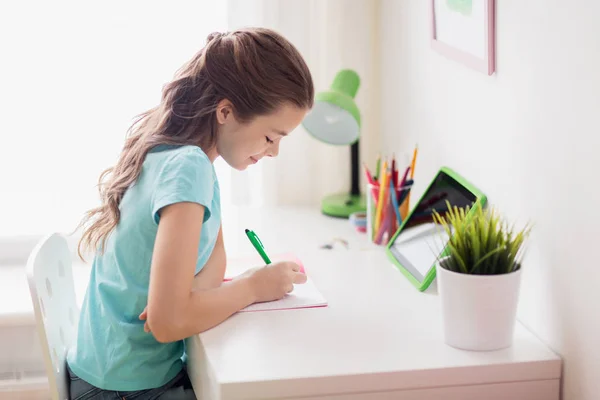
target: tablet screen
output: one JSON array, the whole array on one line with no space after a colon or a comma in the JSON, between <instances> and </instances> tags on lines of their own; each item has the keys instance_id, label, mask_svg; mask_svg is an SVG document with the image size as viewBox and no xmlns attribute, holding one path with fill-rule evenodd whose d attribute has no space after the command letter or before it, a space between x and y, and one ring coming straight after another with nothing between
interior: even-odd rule
<instances>
[{"instance_id":1,"label":"tablet screen","mask_svg":"<svg viewBox=\"0 0 600 400\"><path fill-rule=\"evenodd\" d=\"M418 280L422 281L436 261L438 256L446 245L448 238L444 233L444 229L433 221L433 209L443 217L447 211L446 200L452 205L461 208L468 206L472 206L477 199L476 195L471 192L453 178L441 170L413 211L390 247L390 251L401 264L406 269Z\"/></svg>"}]
</instances>

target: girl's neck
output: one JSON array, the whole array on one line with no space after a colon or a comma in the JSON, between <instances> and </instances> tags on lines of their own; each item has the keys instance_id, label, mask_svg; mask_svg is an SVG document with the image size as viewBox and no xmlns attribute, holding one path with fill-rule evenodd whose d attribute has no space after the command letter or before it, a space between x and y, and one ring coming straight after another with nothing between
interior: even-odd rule
<instances>
[{"instance_id":1,"label":"girl's neck","mask_svg":"<svg viewBox=\"0 0 600 400\"><path fill-rule=\"evenodd\" d=\"M202 149L208 157L210 159L211 163L215 163L214 162L219 156L216 145L215 145L208 149Z\"/></svg>"}]
</instances>

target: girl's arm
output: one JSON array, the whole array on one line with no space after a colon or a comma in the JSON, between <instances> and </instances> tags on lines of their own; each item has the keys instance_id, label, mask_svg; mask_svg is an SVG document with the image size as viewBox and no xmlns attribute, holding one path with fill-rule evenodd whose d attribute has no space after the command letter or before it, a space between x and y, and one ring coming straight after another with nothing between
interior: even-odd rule
<instances>
[{"instance_id":1,"label":"girl's arm","mask_svg":"<svg viewBox=\"0 0 600 400\"><path fill-rule=\"evenodd\" d=\"M218 287L204 290L194 288L194 274L204 210L201 205L189 202L181 202L164 207L161 212L154 250L151 269L147 311L147 321L149 329L158 341L163 343L181 340L214 327L238 311L255 302L279 299L292 290L294 283L304 283L307 277L298 272L300 266L289 262L271 264L230 282L225 283Z\"/></svg>"},{"instance_id":2,"label":"girl's arm","mask_svg":"<svg viewBox=\"0 0 600 400\"><path fill-rule=\"evenodd\" d=\"M155 244L151 269L147 311L147 323L155 338L161 342L169 342L185 338L208 329L220 323L234 313L255 301L255 296L249 280L244 280L208 290L193 289L195 267L204 212L204 207L196 203L186 202L173 204L162 209Z\"/></svg>"},{"instance_id":3,"label":"girl's arm","mask_svg":"<svg viewBox=\"0 0 600 400\"><path fill-rule=\"evenodd\" d=\"M201 271L194 278L192 290L206 290L216 288L222 285L226 268L226 256L222 234L222 228L220 228L212 254ZM145 307L139 318L142 320L146 321L144 325L145 331L150 332L150 331L147 321L147 307Z\"/></svg>"},{"instance_id":4,"label":"girl's arm","mask_svg":"<svg viewBox=\"0 0 600 400\"><path fill-rule=\"evenodd\" d=\"M210 257L203 268L194 278L193 288L203 290L216 288L222 285L226 268L226 256L222 233L222 226L219 230L215 245Z\"/></svg>"}]
</instances>

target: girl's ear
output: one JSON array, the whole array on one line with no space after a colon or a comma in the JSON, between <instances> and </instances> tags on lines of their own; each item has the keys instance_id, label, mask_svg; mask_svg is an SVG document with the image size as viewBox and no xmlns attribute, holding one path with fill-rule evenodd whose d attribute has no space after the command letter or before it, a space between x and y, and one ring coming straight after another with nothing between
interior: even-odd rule
<instances>
[{"instance_id":1,"label":"girl's ear","mask_svg":"<svg viewBox=\"0 0 600 400\"><path fill-rule=\"evenodd\" d=\"M225 99L218 103L216 112L217 122L222 125L229 121L233 120L233 105L229 100Z\"/></svg>"}]
</instances>

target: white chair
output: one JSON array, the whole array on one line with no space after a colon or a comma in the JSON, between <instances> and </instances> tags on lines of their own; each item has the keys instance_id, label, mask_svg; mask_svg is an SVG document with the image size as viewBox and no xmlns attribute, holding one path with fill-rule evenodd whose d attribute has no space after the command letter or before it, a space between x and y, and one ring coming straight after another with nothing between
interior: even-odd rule
<instances>
[{"instance_id":1,"label":"white chair","mask_svg":"<svg viewBox=\"0 0 600 400\"><path fill-rule=\"evenodd\" d=\"M76 338L79 313L76 301L72 271L72 263L71 254L65 237L56 233L43 238L32 251L27 262L27 270L28 282L32 300L37 329L39 334L43 356L48 377L52 400L64 400L69 398L68 374L66 368L66 353Z\"/></svg>"}]
</instances>

